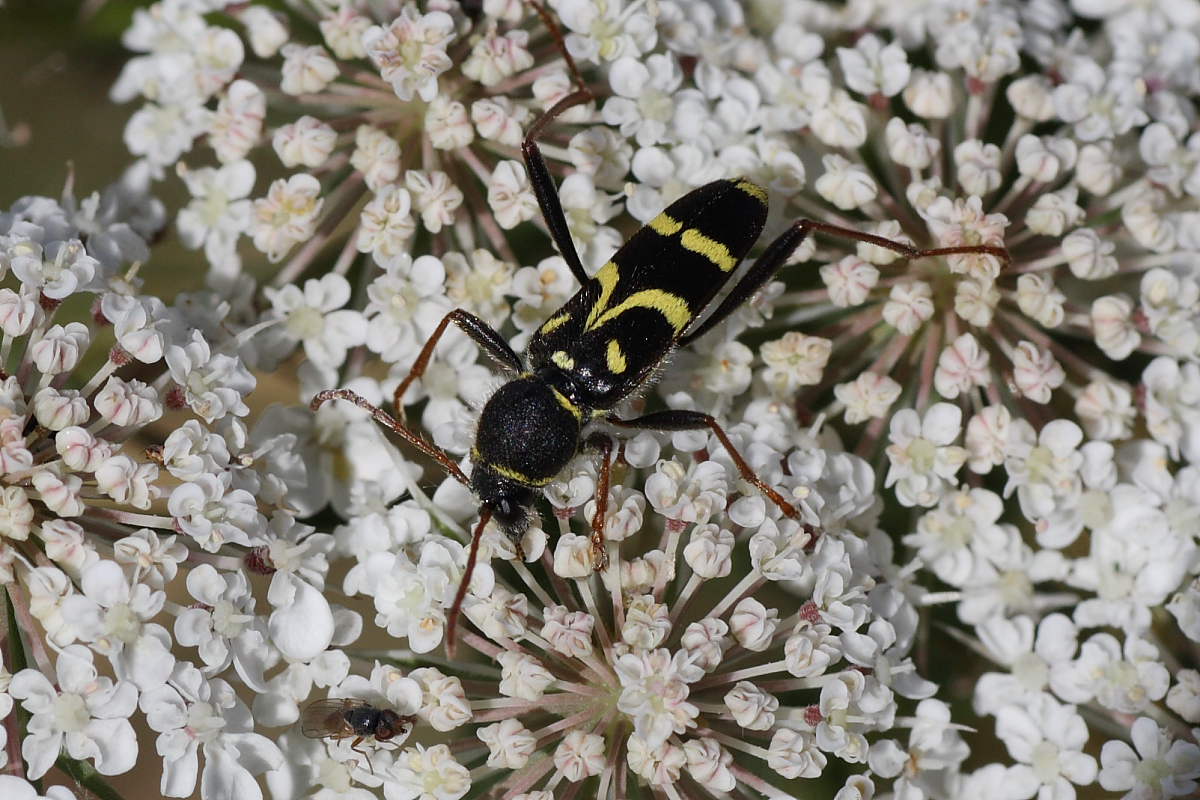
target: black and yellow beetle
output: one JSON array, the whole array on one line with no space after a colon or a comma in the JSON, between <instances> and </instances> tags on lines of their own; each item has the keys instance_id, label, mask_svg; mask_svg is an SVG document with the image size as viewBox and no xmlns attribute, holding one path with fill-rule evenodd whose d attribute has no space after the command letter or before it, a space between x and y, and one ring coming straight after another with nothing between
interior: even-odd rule
<instances>
[{"instance_id":1,"label":"black and yellow beetle","mask_svg":"<svg viewBox=\"0 0 1200 800\"><path fill-rule=\"evenodd\" d=\"M588 426L598 420L617 427L670 431L709 428L725 448L744 479L759 489L789 517L797 517L797 509L753 472L713 417L698 411L667 410L622 420L611 411L626 398L644 388L670 351L687 345L718 325L762 287L812 231L873 243L911 258L978 252L1009 260L1004 248L982 246L918 249L877 236L809 220L798 220L772 242L711 313L704 314L759 237L767 216L767 192L745 178L715 181L684 195L633 235L592 278L587 275L576 252L552 178L536 142L542 129L565 110L593 99L563 45L556 25L541 8L533 4L560 44L563 55L580 88L549 108L530 128L522 144L523 156L540 208L552 238L582 288L544 322L530 340L523 360L493 328L463 309L453 310L441 321L393 396L397 410L410 383L423 374L438 340L450 323L456 324L512 376L491 396L482 409L471 454L473 469L469 479L448 455L376 406L348 390L321 391L311 400L314 409L332 397L348 400L372 412L376 419L434 459L478 497L480 511L465 571L448 617L447 648L452 653L458 614L473 573L482 530L493 517L517 547L530 522L530 507L585 443L601 452L595 511L591 525L593 566L602 570L607 560L603 537L612 444L607 434L587 435Z\"/></svg>"}]
</instances>

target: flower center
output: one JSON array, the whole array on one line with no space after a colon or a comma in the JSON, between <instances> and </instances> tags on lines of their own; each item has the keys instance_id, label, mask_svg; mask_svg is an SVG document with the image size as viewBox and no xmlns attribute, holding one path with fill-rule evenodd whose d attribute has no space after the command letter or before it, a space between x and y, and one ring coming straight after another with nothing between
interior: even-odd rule
<instances>
[{"instance_id":1,"label":"flower center","mask_svg":"<svg viewBox=\"0 0 1200 800\"><path fill-rule=\"evenodd\" d=\"M324 317L318 310L309 306L304 306L295 310L289 314L286 325L288 330L295 338L302 339L316 338L321 334L324 328Z\"/></svg>"},{"instance_id":2,"label":"flower center","mask_svg":"<svg viewBox=\"0 0 1200 800\"><path fill-rule=\"evenodd\" d=\"M461 797L467 790L470 784L464 785L464 781L469 781L469 774L465 775L453 770L428 769L424 771L422 785L426 794L423 796L434 797Z\"/></svg>"},{"instance_id":3,"label":"flower center","mask_svg":"<svg viewBox=\"0 0 1200 800\"><path fill-rule=\"evenodd\" d=\"M54 713L55 725L61 732L68 733L79 732L84 730L91 718L84 699L81 695L73 693L65 693L58 696L54 704Z\"/></svg>"},{"instance_id":4,"label":"flower center","mask_svg":"<svg viewBox=\"0 0 1200 800\"><path fill-rule=\"evenodd\" d=\"M1145 691L1140 685L1136 668L1132 663L1125 661L1117 661L1107 665L1103 671L1103 678L1111 687L1120 691L1131 701L1136 702L1145 699Z\"/></svg>"},{"instance_id":5,"label":"flower center","mask_svg":"<svg viewBox=\"0 0 1200 800\"><path fill-rule=\"evenodd\" d=\"M1054 455L1049 449L1043 446L1032 448L1026 463L1031 482L1050 483L1054 473Z\"/></svg>"},{"instance_id":6,"label":"flower center","mask_svg":"<svg viewBox=\"0 0 1200 800\"><path fill-rule=\"evenodd\" d=\"M1043 740L1033 750L1031 761L1032 768L1039 781L1044 784L1053 784L1060 774L1059 763L1059 748L1051 742Z\"/></svg>"},{"instance_id":7,"label":"flower center","mask_svg":"<svg viewBox=\"0 0 1200 800\"><path fill-rule=\"evenodd\" d=\"M214 607L212 614L212 628L215 633L226 638L233 638L239 635L251 617L239 612L235 606L226 600L219 600Z\"/></svg>"},{"instance_id":8,"label":"flower center","mask_svg":"<svg viewBox=\"0 0 1200 800\"><path fill-rule=\"evenodd\" d=\"M277 570L292 572L299 568L305 549L304 545L296 545L277 539L271 542L268 549L269 558L271 563Z\"/></svg>"},{"instance_id":9,"label":"flower center","mask_svg":"<svg viewBox=\"0 0 1200 800\"><path fill-rule=\"evenodd\" d=\"M63 247L53 261L43 261L42 268L42 275L45 282L50 283L58 279L64 270L62 263L68 248Z\"/></svg>"},{"instance_id":10,"label":"flower center","mask_svg":"<svg viewBox=\"0 0 1200 800\"><path fill-rule=\"evenodd\" d=\"M1094 529L1105 526L1112 518L1114 510L1108 493L1100 490L1093 490L1083 493L1080 502L1080 508L1083 521L1088 528Z\"/></svg>"},{"instance_id":11,"label":"flower center","mask_svg":"<svg viewBox=\"0 0 1200 800\"><path fill-rule=\"evenodd\" d=\"M126 644L131 644L140 636L142 624L140 620L127 603L119 603L107 610L105 617L105 627L107 635Z\"/></svg>"},{"instance_id":12,"label":"flower center","mask_svg":"<svg viewBox=\"0 0 1200 800\"><path fill-rule=\"evenodd\" d=\"M345 796L351 794L353 783L350 771L345 764L330 758L319 759L318 772L315 779L315 783L338 794L336 796Z\"/></svg>"},{"instance_id":13,"label":"flower center","mask_svg":"<svg viewBox=\"0 0 1200 800\"><path fill-rule=\"evenodd\" d=\"M967 518L958 517L942 528L942 538L945 549L960 549L968 545L972 538L973 526Z\"/></svg>"},{"instance_id":14,"label":"flower center","mask_svg":"<svg viewBox=\"0 0 1200 800\"><path fill-rule=\"evenodd\" d=\"M1049 671L1046 662L1039 656L1032 652L1021 655L1012 666L1012 674L1024 688L1030 691L1039 691L1047 685Z\"/></svg>"},{"instance_id":15,"label":"flower center","mask_svg":"<svg viewBox=\"0 0 1200 800\"><path fill-rule=\"evenodd\" d=\"M202 216L207 226L213 227L223 219L229 206L229 200L226 194L221 191L213 190L206 196L201 206Z\"/></svg>"},{"instance_id":16,"label":"flower center","mask_svg":"<svg viewBox=\"0 0 1200 800\"><path fill-rule=\"evenodd\" d=\"M1032 583L1027 574L1020 570L1010 570L1001 574L998 581L1001 594L1007 606L1011 608L1021 608L1027 605L1029 599L1032 595Z\"/></svg>"},{"instance_id":17,"label":"flower center","mask_svg":"<svg viewBox=\"0 0 1200 800\"><path fill-rule=\"evenodd\" d=\"M215 739L219 731L223 728L225 723L221 717L215 713L211 703L199 701L190 706L188 710L188 718L185 730L191 737L205 743Z\"/></svg>"},{"instance_id":18,"label":"flower center","mask_svg":"<svg viewBox=\"0 0 1200 800\"><path fill-rule=\"evenodd\" d=\"M402 288L394 291L388 299L388 304L389 315L394 319L400 321L407 321L411 318L419 303L418 299L408 296L412 293L404 291Z\"/></svg>"},{"instance_id":19,"label":"flower center","mask_svg":"<svg viewBox=\"0 0 1200 800\"><path fill-rule=\"evenodd\" d=\"M912 463L913 470L918 473L928 473L932 468L936 459L937 447L930 441L923 438L916 438L909 444L907 451Z\"/></svg>"},{"instance_id":20,"label":"flower center","mask_svg":"<svg viewBox=\"0 0 1200 800\"><path fill-rule=\"evenodd\" d=\"M662 122L666 122L671 118L673 110L673 104L669 95L657 89L645 89L639 97L638 104L640 110L646 119Z\"/></svg>"},{"instance_id":21,"label":"flower center","mask_svg":"<svg viewBox=\"0 0 1200 800\"><path fill-rule=\"evenodd\" d=\"M421 65L424 49L424 43L418 39L414 38L401 42L397 51L403 64L415 72L416 72Z\"/></svg>"},{"instance_id":22,"label":"flower center","mask_svg":"<svg viewBox=\"0 0 1200 800\"><path fill-rule=\"evenodd\" d=\"M1133 772L1138 784L1153 787L1160 786L1163 780L1172 776L1173 772L1172 767L1163 759L1147 759L1138 763Z\"/></svg>"}]
</instances>

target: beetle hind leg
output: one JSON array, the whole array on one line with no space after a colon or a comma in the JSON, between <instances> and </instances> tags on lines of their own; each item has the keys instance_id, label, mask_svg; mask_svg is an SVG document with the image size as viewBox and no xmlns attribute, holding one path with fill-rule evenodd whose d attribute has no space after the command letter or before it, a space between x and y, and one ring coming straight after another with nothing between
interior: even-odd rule
<instances>
[{"instance_id":1,"label":"beetle hind leg","mask_svg":"<svg viewBox=\"0 0 1200 800\"><path fill-rule=\"evenodd\" d=\"M764 482L754 471L738 451L714 417L701 412L686 410L669 410L649 414L630 420L623 420L613 417L606 417L607 421L618 426L631 428L664 431L678 431L708 428L716 436L730 456L743 479L753 485L781 510L784 515L793 519L800 519L800 510L787 500L776 490Z\"/></svg>"},{"instance_id":2,"label":"beetle hind leg","mask_svg":"<svg viewBox=\"0 0 1200 800\"><path fill-rule=\"evenodd\" d=\"M613 443L610 437L600 432L588 437L585 443L588 449L596 449L601 453L595 497L596 507L591 519L590 550L593 570L597 572L602 571L608 566L609 560L604 533L607 517L608 498L611 473L611 464L610 460L613 449Z\"/></svg>"}]
</instances>

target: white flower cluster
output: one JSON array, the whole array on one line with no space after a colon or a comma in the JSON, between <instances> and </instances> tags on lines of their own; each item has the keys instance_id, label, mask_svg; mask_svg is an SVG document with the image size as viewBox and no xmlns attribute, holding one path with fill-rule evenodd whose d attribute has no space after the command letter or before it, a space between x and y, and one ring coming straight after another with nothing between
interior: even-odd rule
<instances>
[{"instance_id":1,"label":"white flower cluster","mask_svg":"<svg viewBox=\"0 0 1200 800\"><path fill-rule=\"evenodd\" d=\"M28 798L55 763L89 762L97 795L139 759L135 730L155 732L164 796L462 798L805 796L815 784L835 800L1070 799L1101 790L1132 799L1194 796L1200 773L1200 309L1199 4L1083 0L713 4L707 0L550 0L544 15L519 0L409 2L162 0L137 11L124 41L134 52L112 96L141 102L124 134L140 165L118 186L84 201L25 198L0 218L0 561L22 668L0 669L0 768L0 795ZM446 616L463 572L477 500L399 451L359 407L260 407L255 377L294 368L285 403L342 385L382 404L450 309L465 308L520 348L578 287L565 261L522 228L545 225L518 149L532 120L576 87L547 20L557 25L596 102L573 108L548 127L541 143L585 268L597 269L633 227L712 178L744 175L769 189L771 212L762 243L802 216L924 248L991 245L1010 252L907 259L867 241L808 240L783 272L712 333L670 360L653 395L634 402L714 413L755 472L803 510L805 525L788 519L743 481L721 442L707 432L643 433L620 444L604 523L610 565L593 575L588 528L599 478L585 455L545 490L548 527L536 521L518 549L489 527L464 607L463 661L444 659ZM453 456L468 454L477 407L497 383L472 342L452 330L395 411ZM207 288L166 303L139 293L138 269L163 218L145 183L175 174L192 198L173 216L180 239L208 262ZM410 736L309 738L291 727L315 698L346 698L417 721Z\"/></svg>"},{"instance_id":2,"label":"white flower cluster","mask_svg":"<svg viewBox=\"0 0 1200 800\"><path fill-rule=\"evenodd\" d=\"M463 611L480 634L463 633L464 642L497 666L470 668L495 677L461 682L449 693L466 698L471 710L452 726L473 724L482 748L464 746L455 754L469 764L486 754L486 765L508 790L525 799L553 797L568 784L593 779L598 797L625 796L631 780L671 794L683 780L716 797L742 786L772 797L824 772L830 757L842 760L855 773L837 795L849 799L889 778L898 791L923 791L956 771L969 752L934 684L920 677L911 659L919 617L913 598L922 595L894 562L890 539L878 528L873 471L860 459L819 445L780 404L752 404L730 432L736 442L776 466L768 479L807 506L811 525L789 520L755 494L740 495L733 465L715 437L701 436L698 447L712 454L710 461L662 457L659 443L646 434L628 443L627 466L647 470L644 491L623 487L612 490L606 531L610 566L594 579L588 537L572 533L571 521L588 519L594 511L595 470L584 457L546 491L557 510L558 537L551 551L540 528L526 536L524 565L498 530L485 532L484 557L505 557L520 583L504 584L491 569L476 574ZM395 608L419 594L410 578L375 584L376 609ZM450 511L459 505L455 484L446 482L434 502ZM551 595L526 564L550 564ZM632 557L628 546L634 539L659 544ZM767 443L770 439L803 443L782 453ZM394 575L392 557L374 556ZM417 634L408 634L414 650L423 649ZM550 755L538 766L537 751Z\"/></svg>"},{"instance_id":3,"label":"white flower cluster","mask_svg":"<svg viewBox=\"0 0 1200 800\"><path fill-rule=\"evenodd\" d=\"M210 795L228 781L253 784L253 776L283 763L279 748L255 729L249 710L222 676L232 665L238 685L269 691L264 672L284 661L304 664L320 657L334 638L356 628L356 615L332 608L322 591L331 538L295 521L297 512L326 504L329 495L313 490L295 440L270 414L250 428L244 398L256 385L249 369L261 356L248 337L231 335L234 320L255 321L249 303L240 309L211 289L183 296L172 306L140 293L139 262L149 254L147 242L162 226L162 207L149 195L145 169L134 169L109 190L82 200L26 196L0 215L0 546L0 574L17 628L8 631L0 703L6 722L15 723L14 701L28 718L23 737L11 724L0 729L21 755L20 774L39 780L61 756L90 763L98 775L117 775L131 770L139 754L133 720L157 732L165 795L184 797L194 791L203 751L202 794ZM272 572L267 613L256 612L248 574ZM168 589L184 582L195 603L187 608L168 600Z\"/></svg>"}]
</instances>

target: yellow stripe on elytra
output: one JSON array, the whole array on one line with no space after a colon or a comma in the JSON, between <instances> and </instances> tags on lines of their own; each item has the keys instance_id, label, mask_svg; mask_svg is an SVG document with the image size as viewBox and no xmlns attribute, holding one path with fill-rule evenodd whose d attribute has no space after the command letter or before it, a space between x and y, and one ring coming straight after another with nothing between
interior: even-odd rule
<instances>
[{"instance_id":1,"label":"yellow stripe on elytra","mask_svg":"<svg viewBox=\"0 0 1200 800\"><path fill-rule=\"evenodd\" d=\"M767 192L760 186L747 180L740 180L735 185L736 188L741 190L760 201L764 205L768 205Z\"/></svg>"},{"instance_id":2,"label":"yellow stripe on elytra","mask_svg":"<svg viewBox=\"0 0 1200 800\"><path fill-rule=\"evenodd\" d=\"M564 351L559 350L554 352L549 359L556 365L565 370L570 370L574 368L575 363L571 357Z\"/></svg>"},{"instance_id":3,"label":"yellow stripe on elytra","mask_svg":"<svg viewBox=\"0 0 1200 800\"><path fill-rule=\"evenodd\" d=\"M540 328L540 334L544 335L548 334L562 325L570 319L570 313L567 312L548 319Z\"/></svg>"},{"instance_id":4,"label":"yellow stripe on elytra","mask_svg":"<svg viewBox=\"0 0 1200 800\"><path fill-rule=\"evenodd\" d=\"M627 361L618 341L615 339L610 339L608 343L606 355L606 361L609 371L615 374L621 374L627 369Z\"/></svg>"},{"instance_id":5,"label":"yellow stripe on elytra","mask_svg":"<svg viewBox=\"0 0 1200 800\"><path fill-rule=\"evenodd\" d=\"M619 269L614 262L610 261L603 265L595 277L601 287L600 295L589 311L585 324L585 330L591 329L596 319L605 309L610 301L619 278Z\"/></svg>"},{"instance_id":6,"label":"yellow stripe on elytra","mask_svg":"<svg viewBox=\"0 0 1200 800\"><path fill-rule=\"evenodd\" d=\"M582 422L583 416L581 410L571 400L556 389L551 387L553 393L559 404L576 418L576 420Z\"/></svg>"},{"instance_id":7,"label":"yellow stripe on elytra","mask_svg":"<svg viewBox=\"0 0 1200 800\"><path fill-rule=\"evenodd\" d=\"M645 308L657 310L664 315L678 335L691 322L692 315L685 300L678 296L662 290L654 289L646 289L635 293L599 316L589 329L599 327L631 308Z\"/></svg>"},{"instance_id":8,"label":"yellow stripe on elytra","mask_svg":"<svg viewBox=\"0 0 1200 800\"><path fill-rule=\"evenodd\" d=\"M514 469L493 463L487 463L484 466L501 476L525 485L533 487L538 487L547 485L554 480L554 475L543 477L534 478Z\"/></svg>"},{"instance_id":9,"label":"yellow stripe on elytra","mask_svg":"<svg viewBox=\"0 0 1200 800\"><path fill-rule=\"evenodd\" d=\"M477 447L472 447L470 453L471 460L478 467L487 468L501 476L529 486L539 487L547 485L552 482L555 476L534 478L520 471L494 463L485 462Z\"/></svg>"},{"instance_id":10,"label":"yellow stripe on elytra","mask_svg":"<svg viewBox=\"0 0 1200 800\"><path fill-rule=\"evenodd\" d=\"M680 242L685 249L698 253L708 259L722 271L729 272L736 266L736 261L725 245L705 235L696 229L692 228L683 232L680 238Z\"/></svg>"},{"instance_id":11,"label":"yellow stripe on elytra","mask_svg":"<svg viewBox=\"0 0 1200 800\"><path fill-rule=\"evenodd\" d=\"M659 214L650 221L648 225L651 229L663 236L671 236L679 232L682 228L682 223L668 215L664 212Z\"/></svg>"}]
</instances>

